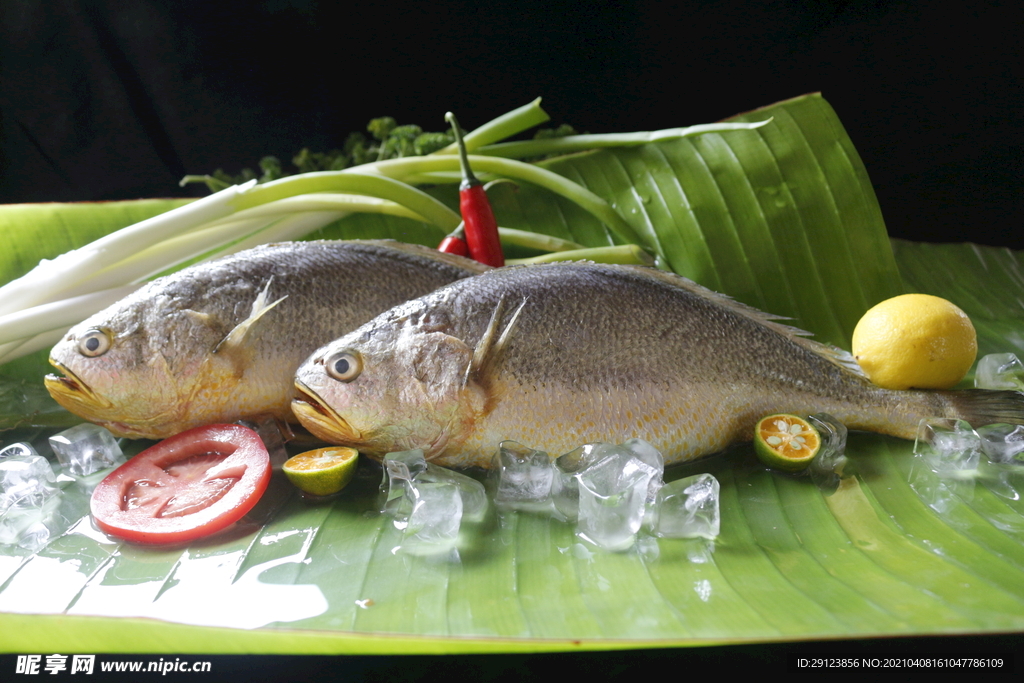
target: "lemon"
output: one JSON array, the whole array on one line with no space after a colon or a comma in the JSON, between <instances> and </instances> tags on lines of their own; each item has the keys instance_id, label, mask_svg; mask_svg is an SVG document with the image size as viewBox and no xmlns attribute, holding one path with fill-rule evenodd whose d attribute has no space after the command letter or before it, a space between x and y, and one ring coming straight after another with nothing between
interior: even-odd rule
<instances>
[{"instance_id":1,"label":"lemon","mask_svg":"<svg viewBox=\"0 0 1024 683\"><path fill-rule=\"evenodd\" d=\"M343 489L352 479L355 473L358 460L358 453L355 449L347 447L328 447L301 453L284 462L283 470L291 483L304 492L319 496L330 495Z\"/></svg>"},{"instance_id":2,"label":"lemon","mask_svg":"<svg viewBox=\"0 0 1024 683\"><path fill-rule=\"evenodd\" d=\"M754 439L755 451L759 459L769 467L790 471L798 471L807 467L820 450L821 439L817 430L804 418L788 414L777 414L764 417L756 424Z\"/></svg>"},{"instance_id":3,"label":"lemon","mask_svg":"<svg viewBox=\"0 0 1024 683\"><path fill-rule=\"evenodd\" d=\"M971 368L977 353L977 339L975 330L968 316L959 308L943 298L922 294L908 294L886 300L867 311L856 326L852 340L853 355L868 378L878 386L890 389L947 389L958 383Z\"/></svg>"}]
</instances>

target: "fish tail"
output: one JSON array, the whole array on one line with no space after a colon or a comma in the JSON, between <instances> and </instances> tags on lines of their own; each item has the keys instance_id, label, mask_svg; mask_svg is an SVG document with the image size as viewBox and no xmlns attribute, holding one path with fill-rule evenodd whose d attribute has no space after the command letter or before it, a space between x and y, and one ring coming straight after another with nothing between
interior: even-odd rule
<instances>
[{"instance_id":1,"label":"fish tail","mask_svg":"<svg viewBox=\"0 0 1024 683\"><path fill-rule=\"evenodd\" d=\"M975 428L990 424L1001 423L1024 425L1024 393L1004 390L969 389L954 391L927 391L921 390L899 391L880 390L875 396L877 410L871 415L859 411L844 422L850 429L864 429L907 439L915 439L920 419L937 418L949 418L965 420ZM842 416L837 413L837 417L843 422Z\"/></svg>"},{"instance_id":2,"label":"fish tail","mask_svg":"<svg viewBox=\"0 0 1024 683\"><path fill-rule=\"evenodd\" d=\"M969 390L936 392L937 397L944 403L944 416L967 420L974 428L995 423L1003 423L1020 425L1024 424L1024 392L997 390L973 389Z\"/></svg>"}]
</instances>

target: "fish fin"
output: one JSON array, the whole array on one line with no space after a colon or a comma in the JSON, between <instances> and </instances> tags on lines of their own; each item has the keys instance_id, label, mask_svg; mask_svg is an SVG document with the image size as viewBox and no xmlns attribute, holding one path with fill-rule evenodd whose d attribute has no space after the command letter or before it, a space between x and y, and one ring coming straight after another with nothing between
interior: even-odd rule
<instances>
[{"instance_id":1,"label":"fish fin","mask_svg":"<svg viewBox=\"0 0 1024 683\"><path fill-rule=\"evenodd\" d=\"M237 376L241 377L251 360L252 351L245 339L259 319L289 296L284 296L269 304L265 303L269 297L269 288L274 277L271 277L253 304L249 316L233 328L214 348L213 353L226 357L232 362Z\"/></svg>"},{"instance_id":2,"label":"fish fin","mask_svg":"<svg viewBox=\"0 0 1024 683\"><path fill-rule=\"evenodd\" d=\"M463 387L471 390L481 397L482 403L478 411L482 416L490 413L496 405L498 398L492 391L491 382L493 370L501 358L527 300L523 300L501 332L499 330L505 309L505 302L503 297L496 306L486 330L474 349L471 361L466 369L463 379Z\"/></svg>"},{"instance_id":3,"label":"fish fin","mask_svg":"<svg viewBox=\"0 0 1024 683\"><path fill-rule=\"evenodd\" d=\"M381 240L349 240L353 243L363 244L372 247L381 247L402 252L412 257L425 258L436 261L477 274L492 270L493 267L462 256L441 252L436 249L416 244L406 243L388 239Z\"/></svg>"},{"instance_id":4,"label":"fish fin","mask_svg":"<svg viewBox=\"0 0 1024 683\"><path fill-rule=\"evenodd\" d=\"M778 322L789 318L769 313L735 300L728 296L707 288L679 275L651 268L636 266L620 266L661 280L674 287L681 288L713 301L720 305L757 322L784 336L800 346L857 375L865 377L863 371L850 353L837 347L810 339L811 333L796 327Z\"/></svg>"},{"instance_id":5,"label":"fish fin","mask_svg":"<svg viewBox=\"0 0 1024 683\"><path fill-rule=\"evenodd\" d=\"M472 377L479 382L490 376L492 370L500 358L509 340L527 300L523 300L501 332L498 331L504 314L505 306L505 299L501 298L496 306L486 330L474 350L472 361L467 369L466 384Z\"/></svg>"},{"instance_id":6,"label":"fish fin","mask_svg":"<svg viewBox=\"0 0 1024 683\"><path fill-rule=\"evenodd\" d=\"M790 337L794 342L827 360L858 376L862 377L866 379L867 377L855 359L849 352L837 347L812 340L805 337Z\"/></svg>"},{"instance_id":7,"label":"fish fin","mask_svg":"<svg viewBox=\"0 0 1024 683\"><path fill-rule=\"evenodd\" d=\"M1000 423L1020 425L1024 424L1024 392L1001 390L967 389L968 390L934 392L945 401L951 410L946 411L948 416L966 420L975 428L991 424Z\"/></svg>"}]
</instances>

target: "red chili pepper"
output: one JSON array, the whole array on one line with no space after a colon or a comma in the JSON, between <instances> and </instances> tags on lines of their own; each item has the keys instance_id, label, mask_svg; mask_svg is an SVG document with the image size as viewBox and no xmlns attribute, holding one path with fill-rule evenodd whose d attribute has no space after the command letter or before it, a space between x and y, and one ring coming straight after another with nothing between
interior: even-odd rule
<instances>
[{"instance_id":1,"label":"red chili pepper","mask_svg":"<svg viewBox=\"0 0 1024 683\"><path fill-rule=\"evenodd\" d=\"M460 223L456 230L446 236L438 246L439 251L466 257L470 257L470 252L467 244L464 238L464 223Z\"/></svg>"},{"instance_id":2,"label":"red chili pepper","mask_svg":"<svg viewBox=\"0 0 1024 683\"><path fill-rule=\"evenodd\" d=\"M448 112L444 118L451 123L458 145L463 179L460 185L460 211L464 222L466 241L471 257L479 262L496 267L504 266L504 257L499 237L497 223L482 184L472 173L461 132L454 114Z\"/></svg>"}]
</instances>

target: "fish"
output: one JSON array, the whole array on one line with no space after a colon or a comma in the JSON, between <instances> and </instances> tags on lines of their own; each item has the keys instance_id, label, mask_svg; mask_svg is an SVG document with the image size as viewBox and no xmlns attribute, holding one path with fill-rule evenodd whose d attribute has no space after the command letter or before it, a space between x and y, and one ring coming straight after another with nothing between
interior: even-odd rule
<instances>
[{"instance_id":1,"label":"fish","mask_svg":"<svg viewBox=\"0 0 1024 683\"><path fill-rule=\"evenodd\" d=\"M52 349L49 361L59 372L45 376L44 383L55 400L66 409L123 437L161 439L199 425L269 416L295 423L291 408L294 373L301 362L320 346L354 329L392 307L454 281L490 269L474 261L416 245L385 241L314 241L271 244L250 249L153 280L129 296L73 327Z\"/></svg>"},{"instance_id":2,"label":"fish","mask_svg":"<svg viewBox=\"0 0 1024 683\"><path fill-rule=\"evenodd\" d=\"M780 320L673 274L641 267L574 263L503 268L462 280L394 308L316 352L298 368L293 409L302 425L322 440L354 447L373 457L419 447L431 462L450 467L489 467L500 442L508 439L557 457L584 444L642 438L661 450L667 464L695 460L752 438L756 421L772 413L830 413L849 427L913 439L921 418L940 416L963 418L974 424L1024 421L1024 393L972 390L960 392L885 390L866 379L848 353L812 340Z\"/></svg>"}]
</instances>

